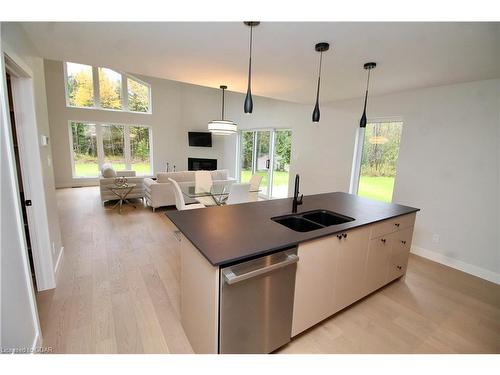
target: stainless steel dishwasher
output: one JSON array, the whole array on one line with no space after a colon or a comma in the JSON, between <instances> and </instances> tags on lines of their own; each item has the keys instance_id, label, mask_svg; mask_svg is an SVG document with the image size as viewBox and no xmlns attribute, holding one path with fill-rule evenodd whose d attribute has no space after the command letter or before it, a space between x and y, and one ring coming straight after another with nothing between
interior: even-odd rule
<instances>
[{"instance_id":1,"label":"stainless steel dishwasher","mask_svg":"<svg viewBox=\"0 0 500 375\"><path fill-rule=\"evenodd\" d=\"M225 354L234 353L270 353L291 340L291 334L296 268L298 259L296 247L221 269L220 294L220 310L219 353Z\"/></svg>"}]
</instances>

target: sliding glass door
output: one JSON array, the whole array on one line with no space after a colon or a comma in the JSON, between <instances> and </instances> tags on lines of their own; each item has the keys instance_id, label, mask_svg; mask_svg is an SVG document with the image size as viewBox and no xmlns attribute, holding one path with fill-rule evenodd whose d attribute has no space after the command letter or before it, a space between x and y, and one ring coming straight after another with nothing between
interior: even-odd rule
<instances>
[{"instance_id":1,"label":"sliding glass door","mask_svg":"<svg viewBox=\"0 0 500 375\"><path fill-rule=\"evenodd\" d=\"M255 131L241 131L240 134L240 182L245 183L249 182L254 172L254 141Z\"/></svg>"},{"instance_id":2,"label":"sliding glass door","mask_svg":"<svg viewBox=\"0 0 500 375\"><path fill-rule=\"evenodd\" d=\"M244 183L249 181L253 174L261 175L262 179L259 196L266 199L273 198L283 198L288 196L289 171L291 151L291 130L280 130L267 129L263 130L240 131L240 163L239 167L240 173L240 181Z\"/></svg>"},{"instance_id":3,"label":"sliding glass door","mask_svg":"<svg viewBox=\"0 0 500 375\"><path fill-rule=\"evenodd\" d=\"M271 168L270 170L271 157L270 153L271 145L270 143L271 139L271 131L256 131L256 137L255 164L255 173L262 176L262 181L260 187L260 195L264 197L269 198L270 188L269 184L270 182L270 176Z\"/></svg>"},{"instance_id":4,"label":"sliding glass door","mask_svg":"<svg viewBox=\"0 0 500 375\"><path fill-rule=\"evenodd\" d=\"M274 152L272 178L272 198L285 198L288 196L289 176L289 172L291 160L291 146L292 130L275 130L274 135Z\"/></svg>"}]
</instances>

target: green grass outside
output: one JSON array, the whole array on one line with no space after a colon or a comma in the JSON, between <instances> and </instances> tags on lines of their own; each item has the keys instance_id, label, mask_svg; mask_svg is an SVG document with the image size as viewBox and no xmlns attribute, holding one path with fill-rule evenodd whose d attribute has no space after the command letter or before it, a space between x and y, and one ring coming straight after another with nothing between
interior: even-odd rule
<instances>
[{"instance_id":1,"label":"green grass outside","mask_svg":"<svg viewBox=\"0 0 500 375\"><path fill-rule=\"evenodd\" d=\"M364 176L360 176L359 186L358 191L358 195L361 196L381 201L387 202L391 202L393 193L394 183L395 177L382 177Z\"/></svg>"},{"instance_id":2,"label":"green grass outside","mask_svg":"<svg viewBox=\"0 0 500 375\"><path fill-rule=\"evenodd\" d=\"M81 162L75 162L75 172L77 177L95 177L99 175L99 168L97 164ZM136 171L137 175L149 175L151 172L149 163L136 163L131 165L132 169ZM112 163L113 167L116 171L125 170L126 168L124 163Z\"/></svg>"},{"instance_id":3,"label":"green grass outside","mask_svg":"<svg viewBox=\"0 0 500 375\"><path fill-rule=\"evenodd\" d=\"M288 187L289 177L289 172L274 171L273 183L274 187L281 187L285 186ZM245 171L241 171L241 182L243 183L249 181L252 175L252 171L248 170L243 170ZM263 187L267 187L268 185L269 174L265 171L261 171L256 173L263 176L261 184L261 188Z\"/></svg>"}]
</instances>

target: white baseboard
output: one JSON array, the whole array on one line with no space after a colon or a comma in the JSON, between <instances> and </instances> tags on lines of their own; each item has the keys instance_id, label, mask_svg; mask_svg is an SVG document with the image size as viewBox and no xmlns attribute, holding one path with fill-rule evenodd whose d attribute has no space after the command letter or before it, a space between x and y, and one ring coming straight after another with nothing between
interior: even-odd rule
<instances>
[{"instance_id":1,"label":"white baseboard","mask_svg":"<svg viewBox=\"0 0 500 375\"><path fill-rule=\"evenodd\" d=\"M67 188L80 187L84 187L99 186L99 180L97 179L83 179L81 180L77 180L70 182L68 182L56 183L55 187L56 189Z\"/></svg>"},{"instance_id":2,"label":"white baseboard","mask_svg":"<svg viewBox=\"0 0 500 375\"><path fill-rule=\"evenodd\" d=\"M500 284L500 274L465 262L445 256L438 252L426 249L416 246L412 246L411 253L450 267L461 271L478 277L487 280L496 284Z\"/></svg>"},{"instance_id":3,"label":"white baseboard","mask_svg":"<svg viewBox=\"0 0 500 375\"><path fill-rule=\"evenodd\" d=\"M59 268L60 267L63 256L64 250L64 246L61 246L60 252L56 262L55 269L54 271L56 280L58 280L57 279Z\"/></svg>"}]
</instances>

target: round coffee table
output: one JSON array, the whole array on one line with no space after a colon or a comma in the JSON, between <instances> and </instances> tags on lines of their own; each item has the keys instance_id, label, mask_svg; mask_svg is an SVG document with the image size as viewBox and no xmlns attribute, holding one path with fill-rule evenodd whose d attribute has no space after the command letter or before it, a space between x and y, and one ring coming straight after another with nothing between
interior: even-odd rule
<instances>
[{"instance_id":1,"label":"round coffee table","mask_svg":"<svg viewBox=\"0 0 500 375\"><path fill-rule=\"evenodd\" d=\"M123 203L126 203L136 208L136 206L130 202L127 198L127 197L136 185L137 184L129 183L122 185L112 185L108 187L110 191L114 193L118 198L118 202L110 209L114 209L118 206L119 210L120 215L121 213Z\"/></svg>"}]
</instances>

